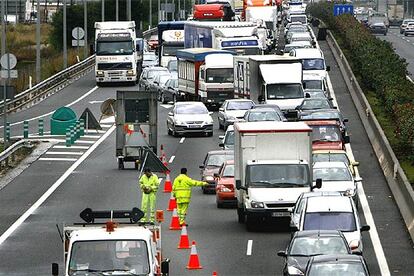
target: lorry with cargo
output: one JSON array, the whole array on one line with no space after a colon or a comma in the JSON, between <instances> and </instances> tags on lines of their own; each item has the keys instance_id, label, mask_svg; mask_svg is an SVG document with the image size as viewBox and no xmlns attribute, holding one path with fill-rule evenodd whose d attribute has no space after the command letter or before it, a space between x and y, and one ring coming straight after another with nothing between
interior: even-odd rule
<instances>
[{"instance_id":1,"label":"lorry with cargo","mask_svg":"<svg viewBox=\"0 0 414 276\"><path fill-rule=\"evenodd\" d=\"M177 51L184 48L184 21L164 21L159 23L157 27L158 33L158 54L159 66L167 67L169 61L177 59L175 56Z\"/></svg>"},{"instance_id":2,"label":"lorry with cargo","mask_svg":"<svg viewBox=\"0 0 414 276\"><path fill-rule=\"evenodd\" d=\"M239 223L245 223L248 231L265 220L285 220L289 224L290 212L300 194L312 190L312 153L311 128L302 122L237 122L234 126L234 132L235 142L234 146L235 180L237 200L237 211Z\"/></svg>"},{"instance_id":3,"label":"lorry with cargo","mask_svg":"<svg viewBox=\"0 0 414 276\"><path fill-rule=\"evenodd\" d=\"M243 10L243 0L205 0L205 3L208 4L219 4L217 3L223 4L227 4L231 7L235 14L239 19L241 18L241 14Z\"/></svg>"},{"instance_id":4,"label":"lorry with cargo","mask_svg":"<svg viewBox=\"0 0 414 276\"><path fill-rule=\"evenodd\" d=\"M209 108L218 107L227 99L233 98L233 53L228 51L209 48L194 48L177 51L178 67L178 89L180 94L187 100L198 100L203 102Z\"/></svg>"},{"instance_id":5,"label":"lorry with cargo","mask_svg":"<svg viewBox=\"0 0 414 276\"><path fill-rule=\"evenodd\" d=\"M267 46L268 50L274 48L276 40L278 33L278 12L276 6L263 6L259 7L248 7L246 10L246 22L255 22L258 26L258 34L259 38L264 39L264 42ZM260 34L262 30L265 34Z\"/></svg>"},{"instance_id":6,"label":"lorry with cargo","mask_svg":"<svg viewBox=\"0 0 414 276\"><path fill-rule=\"evenodd\" d=\"M292 111L301 104L305 96L303 86L303 82L302 63L300 59L288 56L270 55L253 55L249 56L234 56L234 92L235 98L247 98L259 103L275 104L279 106L281 110L285 113Z\"/></svg>"},{"instance_id":7,"label":"lorry with cargo","mask_svg":"<svg viewBox=\"0 0 414 276\"><path fill-rule=\"evenodd\" d=\"M87 208L80 213L80 215L84 222L72 225L64 226L63 233L59 232L63 241L64 257L64 276L78 275L168 275L169 265L169 259L162 260L161 227L160 223L163 218L162 211L157 211L157 224L147 224L138 222L145 215L140 209L124 210L92 211L94 210ZM55 262L52 266L52 275L59 275L59 266ZM97 222L98 219L104 219L104 222ZM125 218L128 222L120 222Z\"/></svg>"},{"instance_id":8,"label":"lorry with cargo","mask_svg":"<svg viewBox=\"0 0 414 276\"><path fill-rule=\"evenodd\" d=\"M387 13L390 26L400 26L402 23L404 19L404 5L400 4L392 4L388 2L387 3Z\"/></svg>"},{"instance_id":9,"label":"lorry with cargo","mask_svg":"<svg viewBox=\"0 0 414 276\"><path fill-rule=\"evenodd\" d=\"M185 39L184 44L185 48L210 48L233 51L237 54L243 55L254 54L261 54L266 46L262 44L257 35L257 25L252 22L208 22L190 21L185 24L184 30L185 34Z\"/></svg>"},{"instance_id":10,"label":"lorry with cargo","mask_svg":"<svg viewBox=\"0 0 414 276\"><path fill-rule=\"evenodd\" d=\"M235 14L230 4L221 2L212 2L214 3L202 4L194 5L193 20L204 21L234 21L234 16Z\"/></svg>"},{"instance_id":11,"label":"lorry with cargo","mask_svg":"<svg viewBox=\"0 0 414 276\"><path fill-rule=\"evenodd\" d=\"M118 82L124 82L135 83L138 81L140 69L138 59L138 54L136 50L136 38L135 21L125 21L109 22L95 22L95 74L97 86L103 83Z\"/></svg>"}]
</instances>

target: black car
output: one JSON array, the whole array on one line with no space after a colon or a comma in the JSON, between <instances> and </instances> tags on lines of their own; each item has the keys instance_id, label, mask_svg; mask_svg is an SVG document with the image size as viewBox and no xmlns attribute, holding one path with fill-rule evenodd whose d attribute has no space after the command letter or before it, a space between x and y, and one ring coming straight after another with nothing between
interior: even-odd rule
<instances>
[{"instance_id":1,"label":"black car","mask_svg":"<svg viewBox=\"0 0 414 276\"><path fill-rule=\"evenodd\" d=\"M282 121L286 121L286 119L283 113L278 105L272 104L258 104L254 106L253 109L265 109L270 108L274 110L274 111L278 113L278 114L282 119Z\"/></svg>"},{"instance_id":2,"label":"black car","mask_svg":"<svg viewBox=\"0 0 414 276\"><path fill-rule=\"evenodd\" d=\"M388 28L386 26L383 22L379 22L377 23L373 23L369 25L369 29L371 33L376 34L383 34L384 36L387 35Z\"/></svg>"},{"instance_id":3,"label":"black car","mask_svg":"<svg viewBox=\"0 0 414 276\"><path fill-rule=\"evenodd\" d=\"M336 254L334 255L325 255L315 256L310 259L308 263L306 271L305 276L312 276L316 275L321 276L346 275L359 276L370 276L369 271L363 257L358 255L340 255Z\"/></svg>"},{"instance_id":4,"label":"black car","mask_svg":"<svg viewBox=\"0 0 414 276\"><path fill-rule=\"evenodd\" d=\"M320 120L335 120L339 122L340 126L341 133L345 136L347 131L347 127L346 124L348 121L348 119L344 117L340 111L336 109L323 109L319 110L316 110L305 115L302 115L300 119L305 121Z\"/></svg>"},{"instance_id":5,"label":"black car","mask_svg":"<svg viewBox=\"0 0 414 276\"><path fill-rule=\"evenodd\" d=\"M175 101L181 97L179 97L178 84L178 79L176 78L171 78L166 81L166 82L161 88L159 95L159 98L162 103L166 103L171 101L173 102L177 102Z\"/></svg>"},{"instance_id":6,"label":"black car","mask_svg":"<svg viewBox=\"0 0 414 276\"><path fill-rule=\"evenodd\" d=\"M284 257L285 261L283 271L283 275L303 275L306 269L307 264L310 258L317 255L334 254L352 254L346 239L340 231L326 230L312 230L310 231L299 231L294 233L289 245L285 251L278 252L278 256Z\"/></svg>"},{"instance_id":7,"label":"black car","mask_svg":"<svg viewBox=\"0 0 414 276\"><path fill-rule=\"evenodd\" d=\"M243 118L246 122L252 122L271 121L283 121L284 117L285 116L280 116L278 112L271 108L261 108L257 109L253 109L246 111L246 112Z\"/></svg>"},{"instance_id":8,"label":"black car","mask_svg":"<svg viewBox=\"0 0 414 276\"><path fill-rule=\"evenodd\" d=\"M317 110L330 109L334 109L334 107L331 101L332 100L325 97L314 98L310 97L311 98L305 98L301 105L297 106L296 109L299 113L300 118L312 112Z\"/></svg>"}]
</instances>

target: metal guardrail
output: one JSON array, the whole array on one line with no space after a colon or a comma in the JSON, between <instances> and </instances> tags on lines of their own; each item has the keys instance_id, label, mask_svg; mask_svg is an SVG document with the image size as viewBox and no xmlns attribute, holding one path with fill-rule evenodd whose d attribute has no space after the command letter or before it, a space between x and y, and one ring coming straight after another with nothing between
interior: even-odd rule
<instances>
[{"instance_id":1,"label":"metal guardrail","mask_svg":"<svg viewBox=\"0 0 414 276\"><path fill-rule=\"evenodd\" d=\"M31 146L30 142L24 139L23 139L21 140L20 140L8 147L7 149L0 153L0 169L2 166L3 162L6 162L6 165L10 157L13 159L14 155L16 151L23 147L29 147Z\"/></svg>"},{"instance_id":2,"label":"metal guardrail","mask_svg":"<svg viewBox=\"0 0 414 276\"><path fill-rule=\"evenodd\" d=\"M408 230L412 240L414 240L414 191L390 145L388 140L379 123L353 72L346 58L340 48L337 42L330 31L328 31L327 42L332 51L341 71L352 98L368 136L390 189Z\"/></svg>"},{"instance_id":3,"label":"metal guardrail","mask_svg":"<svg viewBox=\"0 0 414 276\"><path fill-rule=\"evenodd\" d=\"M63 70L30 88L16 95L13 100L7 102L7 112L12 112L17 110L23 107L32 102L39 100L44 96L51 91L56 88L60 89L62 85L64 86L65 84L70 82L73 78L82 74L92 66L94 65L95 61L95 54L86 59L67 68ZM3 100L0 104L3 111Z\"/></svg>"}]
</instances>

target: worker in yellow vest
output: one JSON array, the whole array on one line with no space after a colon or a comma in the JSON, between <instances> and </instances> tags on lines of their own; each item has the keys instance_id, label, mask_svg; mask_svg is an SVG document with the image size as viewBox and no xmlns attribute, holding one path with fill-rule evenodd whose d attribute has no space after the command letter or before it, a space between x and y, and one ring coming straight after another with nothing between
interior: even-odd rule
<instances>
[{"instance_id":1,"label":"worker in yellow vest","mask_svg":"<svg viewBox=\"0 0 414 276\"><path fill-rule=\"evenodd\" d=\"M148 221L148 214L150 218L148 222L154 223L155 221L156 196L159 185L159 180L157 175L153 174L149 168L144 168L144 175L140 178L139 182L142 193L141 209L146 215L139 221L144 222ZM147 209L149 204L149 210Z\"/></svg>"},{"instance_id":2,"label":"worker in yellow vest","mask_svg":"<svg viewBox=\"0 0 414 276\"><path fill-rule=\"evenodd\" d=\"M176 199L177 205L177 210L179 218L180 225L186 225L185 220L187 212L191 197L191 188L197 186L202 186L207 185L207 182L200 181L194 180L187 176L187 169L182 167L180 175L176 177L173 183L173 195Z\"/></svg>"}]
</instances>

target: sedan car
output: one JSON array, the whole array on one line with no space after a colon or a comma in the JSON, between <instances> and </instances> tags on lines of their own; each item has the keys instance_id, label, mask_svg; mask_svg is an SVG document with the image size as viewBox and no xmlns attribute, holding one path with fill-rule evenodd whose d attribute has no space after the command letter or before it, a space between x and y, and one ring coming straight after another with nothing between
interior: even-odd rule
<instances>
[{"instance_id":1,"label":"sedan car","mask_svg":"<svg viewBox=\"0 0 414 276\"><path fill-rule=\"evenodd\" d=\"M234 163L233 159L228 161L225 161L220 169L218 174L215 175L217 184L216 187L216 200L217 208L221 208L225 205L237 206L237 199L235 194L234 171Z\"/></svg>"},{"instance_id":2,"label":"sedan car","mask_svg":"<svg viewBox=\"0 0 414 276\"><path fill-rule=\"evenodd\" d=\"M174 136L187 134L192 133L203 133L209 136L213 136L213 120L211 114L203 103L199 102L176 102L172 110L168 114L167 120L167 124L168 134Z\"/></svg>"},{"instance_id":3,"label":"sedan car","mask_svg":"<svg viewBox=\"0 0 414 276\"><path fill-rule=\"evenodd\" d=\"M414 22L410 22L410 24L409 22L405 28L404 32L404 36L413 35L414 35Z\"/></svg>"},{"instance_id":4,"label":"sedan car","mask_svg":"<svg viewBox=\"0 0 414 276\"><path fill-rule=\"evenodd\" d=\"M168 73L168 69L167 69L163 67L155 66L157 67L148 67L144 68L141 74L139 82L139 85L142 87L146 90L148 90L151 86L153 81L156 76L157 75L161 73Z\"/></svg>"},{"instance_id":5,"label":"sedan car","mask_svg":"<svg viewBox=\"0 0 414 276\"><path fill-rule=\"evenodd\" d=\"M333 109L334 107L332 103L329 98L323 97L319 97L321 98L305 98L302 103L302 104L296 107L296 111L297 109L299 113L299 117L307 114L313 111L324 109Z\"/></svg>"},{"instance_id":6,"label":"sedan car","mask_svg":"<svg viewBox=\"0 0 414 276\"><path fill-rule=\"evenodd\" d=\"M357 167L359 166L359 162L355 161L345 150L317 150L312 152L313 157L313 161L314 163L319 162L342 162L346 164L349 168L354 178L355 179L360 178L359 172Z\"/></svg>"},{"instance_id":7,"label":"sedan car","mask_svg":"<svg viewBox=\"0 0 414 276\"><path fill-rule=\"evenodd\" d=\"M403 34L407 25L409 24L407 23L414 23L414 19L404 19L399 29L400 29L400 34Z\"/></svg>"},{"instance_id":8,"label":"sedan car","mask_svg":"<svg viewBox=\"0 0 414 276\"><path fill-rule=\"evenodd\" d=\"M271 108L260 108L258 109L251 109L247 111L246 112L243 118L245 122L252 122L271 121L283 121L284 117L280 116L278 112Z\"/></svg>"},{"instance_id":9,"label":"sedan car","mask_svg":"<svg viewBox=\"0 0 414 276\"><path fill-rule=\"evenodd\" d=\"M158 58L155 54L154 52L145 52L143 56L143 60L142 65L143 68L148 67L157 66L158 64Z\"/></svg>"},{"instance_id":10,"label":"sedan car","mask_svg":"<svg viewBox=\"0 0 414 276\"><path fill-rule=\"evenodd\" d=\"M161 88L159 99L162 103L166 103L170 101L174 102L174 104L179 97L178 84L178 79L176 78L169 78Z\"/></svg>"},{"instance_id":11,"label":"sedan car","mask_svg":"<svg viewBox=\"0 0 414 276\"><path fill-rule=\"evenodd\" d=\"M385 37L387 34L388 29L387 26L382 22L377 22L369 25L369 29L371 33L376 34L383 34ZM406 29L407 31L407 28Z\"/></svg>"},{"instance_id":12,"label":"sedan car","mask_svg":"<svg viewBox=\"0 0 414 276\"><path fill-rule=\"evenodd\" d=\"M315 256L311 258L307 266L306 273L303 275L310 276L326 276L343 275L364 276L368 276L370 275L366 264L362 256L354 255L340 255L336 254L334 255L327 255Z\"/></svg>"},{"instance_id":13,"label":"sedan car","mask_svg":"<svg viewBox=\"0 0 414 276\"><path fill-rule=\"evenodd\" d=\"M283 275L287 276L298 275L303 275L306 269L307 264L311 256L333 254L351 254L351 251L348 245L347 241L342 232L335 230L310 230L308 231L299 231L295 232L286 250L278 252L278 256L284 257L285 261L283 271Z\"/></svg>"},{"instance_id":14,"label":"sedan car","mask_svg":"<svg viewBox=\"0 0 414 276\"><path fill-rule=\"evenodd\" d=\"M221 148L226 150L229 149L233 150L234 148L234 144L235 140L234 135L234 129L233 125L229 125L227 129L224 136L220 136L221 141L219 144L219 145Z\"/></svg>"},{"instance_id":15,"label":"sedan car","mask_svg":"<svg viewBox=\"0 0 414 276\"><path fill-rule=\"evenodd\" d=\"M234 160L234 152L231 150L215 150L213 151L209 151L206 156L202 165L198 167L202 170L200 172L202 181L208 182L208 185L202 187L203 193L209 193L207 192L214 193L216 190L216 180L213 175L219 172L220 168L226 160Z\"/></svg>"},{"instance_id":16,"label":"sedan car","mask_svg":"<svg viewBox=\"0 0 414 276\"><path fill-rule=\"evenodd\" d=\"M230 125L231 125L235 122L239 121L243 118L246 111L252 109L255 105L252 100L244 99L229 99L231 100L226 100L223 104L219 109L218 119L219 123L219 129L226 129Z\"/></svg>"}]
</instances>

